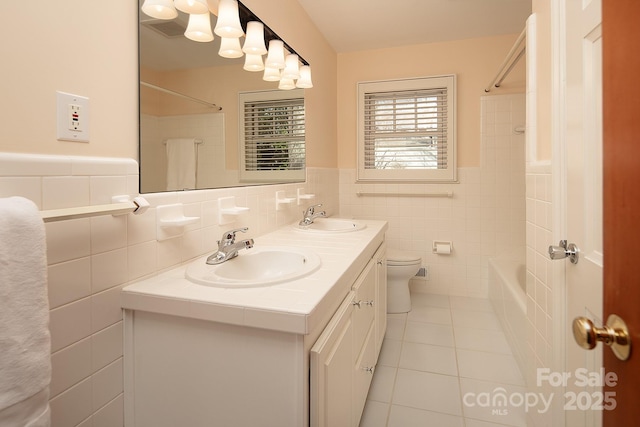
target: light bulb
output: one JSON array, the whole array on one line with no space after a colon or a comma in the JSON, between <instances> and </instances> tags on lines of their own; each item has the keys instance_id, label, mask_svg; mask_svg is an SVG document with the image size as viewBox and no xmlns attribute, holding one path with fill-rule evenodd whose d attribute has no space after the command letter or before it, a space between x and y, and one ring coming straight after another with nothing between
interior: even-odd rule
<instances>
[{"instance_id":1,"label":"light bulb","mask_svg":"<svg viewBox=\"0 0 640 427\"><path fill-rule=\"evenodd\" d=\"M264 73L263 78L264 81L280 81L281 79L281 73L279 69L275 68L269 67L265 65Z\"/></svg>"},{"instance_id":2,"label":"light bulb","mask_svg":"<svg viewBox=\"0 0 640 427\"><path fill-rule=\"evenodd\" d=\"M284 44L281 40L275 39L269 41L269 47L267 57L265 62L265 66L270 68L283 69L285 65Z\"/></svg>"},{"instance_id":3,"label":"light bulb","mask_svg":"<svg viewBox=\"0 0 640 427\"><path fill-rule=\"evenodd\" d=\"M263 23L256 21L251 21L247 23L247 32L245 41L243 47L243 52L253 54L263 55L267 53L267 50L265 46L264 35L264 27Z\"/></svg>"},{"instance_id":4,"label":"light bulb","mask_svg":"<svg viewBox=\"0 0 640 427\"><path fill-rule=\"evenodd\" d=\"M290 79L294 80L300 77L299 65L298 60L298 55L294 54L288 54L285 59L285 67L282 75L283 79Z\"/></svg>"},{"instance_id":5,"label":"light bulb","mask_svg":"<svg viewBox=\"0 0 640 427\"><path fill-rule=\"evenodd\" d=\"M149 16L158 19L167 20L176 18L178 15L178 13L174 6L173 0L145 0L141 8L144 13Z\"/></svg>"},{"instance_id":6,"label":"light bulb","mask_svg":"<svg viewBox=\"0 0 640 427\"><path fill-rule=\"evenodd\" d=\"M177 9L188 14L201 14L208 13L209 9L206 0L175 0L174 2L176 9Z\"/></svg>"},{"instance_id":7,"label":"light bulb","mask_svg":"<svg viewBox=\"0 0 640 427\"><path fill-rule=\"evenodd\" d=\"M300 67L300 76L296 83L296 87L301 88L312 88L313 86L311 78L311 73L310 66L306 65L304 65Z\"/></svg>"},{"instance_id":8,"label":"light bulb","mask_svg":"<svg viewBox=\"0 0 640 427\"><path fill-rule=\"evenodd\" d=\"M247 53L245 59L245 63L243 68L248 71L253 71L255 72L264 70L264 66L261 55Z\"/></svg>"},{"instance_id":9,"label":"light bulb","mask_svg":"<svg viewBox=\"0 0 640 427\"><path fill-rule=\"evenodd\" d=\"M187 28L185 32L185 37L198 42L209 42L213 40L213 34L211 30L210 15L208 11L203 14L190 14Z\"/></svg>"},{"instance_id":10,"label":"light bulb","mask_svg":"<svg viewBox=\"0 0 640 427\"><path fill-rule=\"evenodd\" d=\"M238 58L243 56L243 54L239 40L239 38L232 38L222 37L221 40L219 52L218 52L221 57L230 58Z\"/></svg>"},{"instance_id":11,"label":"light bulb","mask_svg":"<svg viewBox=\"0 0 640 427\"><path fill-rule=\"evenodd\" d=\"M221 37L232 38L237 38L245 35L240 23L239 16L238 2L235 0L220 0L218 8L218 15L214 33Z\"/></svg>"},{"instance_id":12,"label":"light bulb","mask_svg":"<svg viewBox=\"0 0 640 427\"><path fill-rule=\"evenodd\" d=\"M291 79L286 78L282 78L280 81L278 88L284 90L290 90L295 88L296 86L293 80Z\"/></svg>"}]
</instances>

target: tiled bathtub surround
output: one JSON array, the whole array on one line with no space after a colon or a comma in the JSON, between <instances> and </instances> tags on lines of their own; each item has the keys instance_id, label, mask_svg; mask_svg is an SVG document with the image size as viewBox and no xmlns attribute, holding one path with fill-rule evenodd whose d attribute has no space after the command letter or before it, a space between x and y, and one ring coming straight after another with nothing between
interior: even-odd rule
<instances>
[{"instance_id":1,"label":"tiled bathtub surround","mask_svg":"<svg viewBox=\"0 0 640 427\"><path fill-rule=\"evenodd\" d=\"M487 298L488 259L498 256L524 260L525 234L525 158L524 135L514 133L514 127L525 125L525 98L523 94L487 96L481 97L482 123L482 158L481 167L458 168L458 184L357 184L355 169L340 169L340 216L367 219L383 219L389 222L387 240L389 247L406 251L420 256L428 270L428 280L412 278L412 288L417 291L471 297ZM358 191L384 193L415 193L453 191L454 197L357 196ZM432 254L433 240L453 241L453 253L448 256Z\"/></svg>"},{"instance_id":2,"label":"tiled bathtub surround","mask_svg":"<svg viewBox=\"0 0 640 427\"><path fill-rule=\"evenodd\" d=\"M481 96L481 136L483 192L495 200L496 248L495 254L496 258L524 261L525 255L525 137L525 94L512 94L512 95Z\"/></svg>"},{"instance_id":3,"label":"tiled bathtub surround","mask_svg":"<svg viewBox=\"0 0 640 427\"><path fill-rule=\"evenodd\" d=\"M122 332L122 314L120 306L120 289L128 283L172 267L192 258L212 251L224 230L238 226L249 226L248 237L256 237L299 219L303 208L294 203L276 211L275 192L283 190L289 198L295 196L297 187L315 195L314 203L322 202L328 213L337 213L338 200L335 195L338 184L337 171L330 169L309 169L307 183L186 192L145 194L152 207L142 215L105 216L46 224L49 271L50 327L52 335L52 364L51 403L53 427L117 426L123 423ZM0 157L0 197L19 195L32 199L42 210L109 203L114 195L138 195L138 169L136 161L124 159L31 155L2 153ZM179 202L185 205L185 215L201 217L200 222L187 227L184 236L162 241L156 241L156 206ZM246 206L251 209L235 223L219 226L217 217L217 198L234 195L239 206Z\"/></svg>"}]
</instances>

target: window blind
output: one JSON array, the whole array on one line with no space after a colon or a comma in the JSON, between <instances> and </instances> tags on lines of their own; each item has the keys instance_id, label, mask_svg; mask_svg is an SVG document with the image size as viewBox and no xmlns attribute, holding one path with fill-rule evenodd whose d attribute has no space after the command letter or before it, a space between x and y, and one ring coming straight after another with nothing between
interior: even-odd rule
<instances>
[{"instance_id":1,"label":"window blind","mask_svg":"<svg viewBox=\"0 0 640 427\"><path fill-rule=\"evenodd\" d=\"M244 170L249 171L290 170L302 170L305 166L305 120L304 97L287 99L253 100L244 102Z\"/></svg>"},{"instance_id":2,"label":"window blind","mask_svg":"<svg viewBox=\"0 0 640 427\"><path fill-rule=\"evenodd\" d=\"M364 182L368 181L411 182L456 182L456 143L455 106L456 94L455 75L438 76L366 82L358 82L358 159L357 180Z\"/></svg>"},{"instance_id":3,"label":"window blind","mask_svg":"<svg viewBox=\"0 0 640 427\"><path fill-rule=\"evenodd\" d=\"M364 169L405 169L409 170L432 169L447 169L448 165L448 96L446 87L415 90L364 93Z\"/></svg>"}]
</instances>

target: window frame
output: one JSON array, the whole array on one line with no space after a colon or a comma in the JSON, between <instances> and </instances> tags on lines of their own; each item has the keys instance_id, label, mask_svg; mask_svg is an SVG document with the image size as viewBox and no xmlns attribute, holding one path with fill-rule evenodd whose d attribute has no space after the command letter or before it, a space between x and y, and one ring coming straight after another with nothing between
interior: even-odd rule
<instances>
[{"instance_id":1,"label":"window frame","mask_svg":"<svg viewBox=\"0 0 640 427\"><path fill-rule=\"evenodd\" d=\"M302 99L304 104L304 89L294 89L289 91L279 90L253 91L239 92L238 97L238 125L239 129L238 136L239 154L238 159L239 181L244 182L270 183L277 182L300 182L306 180L306 119L305 122L305 133L304 137L305 151L305 156L302 168L298 169L268 170L246 170L247 142L245 128L245 103L255 101L264 101L298 100Z\"/></svg>"},{"instance_id":2,"label":"window frame","mask_svg":"<svg viewBox=\"0 0 640 427\"><path fill-rule=\"evenodd\" d=\"M417 182L426 183L457 182L457 168L456 155L457 151L456 124L456 76L451 74L436 76L401 79L357 82L357 91L357 182ZM447 141L446 155L447 159L447 167L442 169L366 169L365 164L365 94L399 91L424 90L446 88L447 111L446 115Z\"/></svg>"}]
</instances>

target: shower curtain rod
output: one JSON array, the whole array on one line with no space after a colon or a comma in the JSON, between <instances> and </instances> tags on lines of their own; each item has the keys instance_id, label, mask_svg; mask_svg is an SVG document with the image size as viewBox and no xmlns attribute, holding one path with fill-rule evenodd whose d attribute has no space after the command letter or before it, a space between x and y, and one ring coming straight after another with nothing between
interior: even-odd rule
<instances>
[{"instance_id":1,"label":"shower curtain rod","mask_svg":"<svg viewBox=\"0 0 640 427\"><path fill-rule=\"evenodd\" d=\"M488 93L494 87L499 87L502 82L511 71L517 62L523 55L525 50L525 46L520 47L526 36L526 27L516 40L514 44L501 65L498 72L489 85L483 90Z\"/></svg>"},{"instance_id":2,"label":"shower curtain rod","mask_svg":"<svg viewBox=\"0 0 640 427\"><path fill-rule=\"evenodd\" d=\"M147 87L182 98L204 105L208 107L216 109L221 112L222 108L215 104L206 102L199 99L195 98L167 89L157 86L140 80L140 85Z\"/></svg>"}]
</instances>

